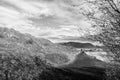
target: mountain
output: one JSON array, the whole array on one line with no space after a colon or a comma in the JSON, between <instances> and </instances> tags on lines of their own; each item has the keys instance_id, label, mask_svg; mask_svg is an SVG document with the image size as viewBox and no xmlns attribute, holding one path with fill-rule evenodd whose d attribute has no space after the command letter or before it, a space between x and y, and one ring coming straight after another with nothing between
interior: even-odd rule
<instances>
[{"instance_id":1,"label":"mountain","mask_svg":"<svg viewBox=\"0 0 120 80\"><path fill-rule=\"evenodd\" d=\"M68 46L76 48L94 48L98 46L95 46L90 43L86 43L74 42L68 42L64 43L58 43L65 46Z\"/></svg>"}]
</instances>

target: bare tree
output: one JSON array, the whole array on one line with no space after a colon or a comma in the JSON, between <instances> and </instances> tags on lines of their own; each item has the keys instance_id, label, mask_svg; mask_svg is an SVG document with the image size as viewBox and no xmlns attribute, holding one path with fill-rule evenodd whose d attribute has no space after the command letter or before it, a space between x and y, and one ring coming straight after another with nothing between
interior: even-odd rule
<instances>
[{"instance_id":1,"label":"bare tree","mask_svg":"<svg viewBox=\"0 0 120 80\"><path fill-rule=\"evenodd\" d=\"M112 80L119 80L120 78L120 65L119 67L120 61L120 1L118 0L87 0L84 2L88 5L89 5L90 9L87 9L81 8L82 11L81 12L83 15L87 17L87 19L91 21L92 22L94 22L93 27L98 27L102 30L101 33L94 36L92 38L102 43L106 46L108 50L114 54L113 59L114 57L114 65L108 67L110 67L109 69L107 66L106 72L108 77L107 78L107 79Z\"/></svg>"}]
</instances>

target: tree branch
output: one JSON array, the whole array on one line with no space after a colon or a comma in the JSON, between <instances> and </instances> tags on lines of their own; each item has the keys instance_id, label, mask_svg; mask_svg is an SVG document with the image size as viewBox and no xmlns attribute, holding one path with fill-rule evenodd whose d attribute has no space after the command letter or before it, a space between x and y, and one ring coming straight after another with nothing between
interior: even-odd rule
<instances>
[{"instance_id":1,"label":"tree branch","mask_svg":"<svg viewBox=\"0 0 120 80\"><path fill-rule=\"evenodd\" d=\"M116 12L120 14L120 12L113 0L107 0L107 1L110 5L112 9Z\"/></svg>"}]
</instances>

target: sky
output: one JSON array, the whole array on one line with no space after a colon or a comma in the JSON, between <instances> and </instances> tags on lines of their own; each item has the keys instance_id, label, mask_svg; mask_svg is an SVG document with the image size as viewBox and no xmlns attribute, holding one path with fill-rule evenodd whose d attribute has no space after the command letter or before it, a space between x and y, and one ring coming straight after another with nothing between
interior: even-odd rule
<instances>
[{"instance_id":1,"label":"sky","mask_svg":"<svg viewBox=\"0 0 120 80\"><path fill-rule=\"evenodd\" d=\"M53 42L71 41L80 41L80 38L78 37L83 37L87 35L87 36L91 34L92 35L97 34L99 29L91 27L91 25L88 20L87 22L84 16L80 14L80 7L78 7L82 4L82 0L0 0L0 27L4 27L13 28L23 33L28 33L34 36L39 37L45 38L50 40Z\"/></svg>"}]
</instances>

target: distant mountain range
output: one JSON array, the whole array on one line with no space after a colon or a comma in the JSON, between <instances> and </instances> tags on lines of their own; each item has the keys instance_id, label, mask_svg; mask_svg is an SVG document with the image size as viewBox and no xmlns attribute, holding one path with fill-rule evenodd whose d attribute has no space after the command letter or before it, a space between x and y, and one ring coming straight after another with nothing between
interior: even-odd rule
<instances>
[{"instance_id":1,"label":"distant mountain range","mask_svg":"<svg viewBox=\"0 0 120 80\"><path fill-rule=\"evenodd\" d=\"M66 42L64 43L58 43L61 45L68 46L76 48L100 48L100 46L96 46L90 43L86 43L74 42Z\"/></svg>"}]
</instances>

